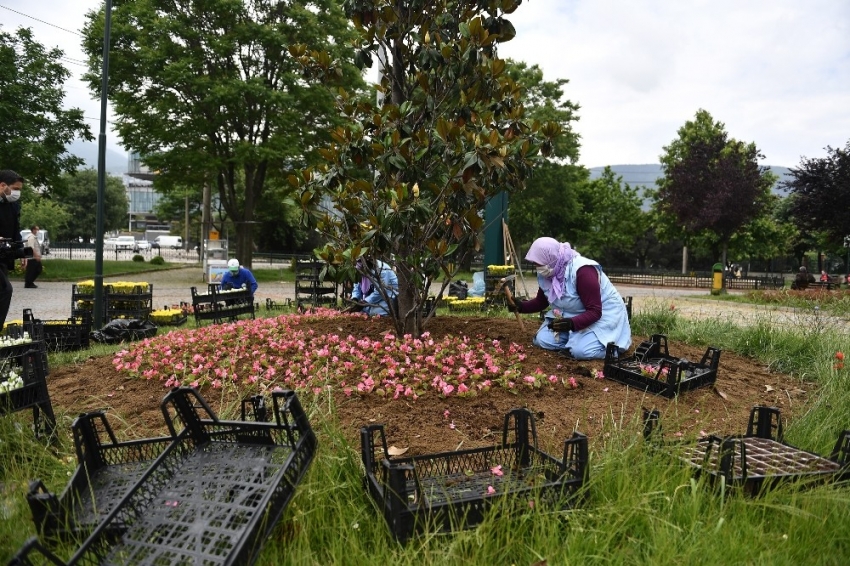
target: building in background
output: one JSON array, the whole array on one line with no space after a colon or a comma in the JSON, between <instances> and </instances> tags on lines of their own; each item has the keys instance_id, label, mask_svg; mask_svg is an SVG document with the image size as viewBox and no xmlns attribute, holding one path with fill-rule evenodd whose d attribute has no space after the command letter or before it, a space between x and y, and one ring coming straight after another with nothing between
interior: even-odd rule
<instances>
[{"instance_id":1,"label":"building in background","mask_svg":"<svg viewBox=\"0 0 850 566\"><path fill-rule=\"evenodd\" d=\"M160 195L153 189L153 180L156 174L143 164L138 153L129 153L127 173L123 176L128 199L128 228L130 232L137 232L146 233L152 231L163 231L167 234L170 229L170 224L161 222L156 216L154 210L160 199Z\"/></svg>"}]
</instances>

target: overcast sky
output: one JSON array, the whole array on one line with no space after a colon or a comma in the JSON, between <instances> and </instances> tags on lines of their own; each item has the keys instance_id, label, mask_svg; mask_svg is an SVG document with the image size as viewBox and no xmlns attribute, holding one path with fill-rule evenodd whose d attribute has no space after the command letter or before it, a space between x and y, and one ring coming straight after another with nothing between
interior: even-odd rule
<instances>
[{"instance_id":1,"label":"overcast sky","mask_svg":"<svg viewBox=\"0 0 850 566\"><path fill-rule=\"evenodd\" d=\"M701 108L723 123L732 138L755 142L765 156L763 165L798 166L801 157L823 157L825 146L842 147L850 140L850 0L526 0L510 18L517 30L517 38L501 47L499 55L540 65L546 80L569 79L564 95L581 106L576 129L582 138L581 163L589 167L616 164L657 163L664 146L676 138L676 131ZM96 0L0 0L0 21L6 32L21 26L31 27L40 43L64 49L74 79L66 83L68 105L82 107L95 134L98 130L99 101L93 101L77 78L84 69L71 60L82 60L79 36L46 24L77 32L82 27L85 12L102 4ZM108 132L110 146L119 145L114 133Z\"/></svg>"}]
</instances>

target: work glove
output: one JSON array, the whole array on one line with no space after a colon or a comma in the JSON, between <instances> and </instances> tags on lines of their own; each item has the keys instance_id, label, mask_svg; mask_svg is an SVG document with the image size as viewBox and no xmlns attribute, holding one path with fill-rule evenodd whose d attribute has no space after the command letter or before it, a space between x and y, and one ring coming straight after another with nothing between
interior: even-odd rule
<instances>
[{"instance_id":1,"label":"work glove","mask_svg":"<svg viewBox=\"0 0 850 566\"><path fill-rule=\"evenodd\" d=\"M565 332L573 330L573 322L571 318L556 318L549 323L548 328L555 332Z\"/></svg>"},{"instance_id":2,"label":"work glove","mask_svg":"<svg viewBox=\"0 0 850 566\"><path fill-rule=\"evenodd\" d=\"M513 302L507 301L506 302L506 307L508 311L513 313L516 312L521 312L518 304Z\"/></svg>"}]
</instances>

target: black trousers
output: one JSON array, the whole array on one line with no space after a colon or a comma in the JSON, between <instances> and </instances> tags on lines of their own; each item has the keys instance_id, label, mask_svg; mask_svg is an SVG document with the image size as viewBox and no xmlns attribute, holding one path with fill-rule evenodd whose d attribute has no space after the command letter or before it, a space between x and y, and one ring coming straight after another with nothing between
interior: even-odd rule
<instances>
[{"instance_id":1,"label":"black trousers","mask_svg":"<svg viewBox=\"0 0 850 566\"><path fill-rule=\"evenodd\" d=\"M4 264L0 262L0 325L4 324L10 308L13 290L11 283L8 276L8 267Z\"/></svg>"},{"instance_id":2,"label":"black trousers","mask_svg":"<svg viewBox=\"0 0 850 566\"><path fill-rule=\"evenodd\" d=\"M30 285L34 284L35 280L42 272L43 268L41 260L32 259L28 259L25 274L25 285Z\"/></svg>"}]
</instances>

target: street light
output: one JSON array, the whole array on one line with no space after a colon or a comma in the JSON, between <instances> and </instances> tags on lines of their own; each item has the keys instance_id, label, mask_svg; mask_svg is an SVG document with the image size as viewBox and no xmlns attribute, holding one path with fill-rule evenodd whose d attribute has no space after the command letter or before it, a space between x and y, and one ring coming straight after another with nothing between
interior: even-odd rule
<instances>
[{"instance_id":1,"label":"street light","mask_svg":"<svg viewBox=\"0 0 850 566\"><path fill-rule=\"evenodd\" d=\"M100 122L98 145L98 169L97 192L96 221L95 269L94 280L94 305L93 324L95 329L100 329L102 325L103 305L103 252L104 210L106 175L106 122L109 51L111 24L112 0L105 0L105 13L101 93Z\"/></svg>"},{"instance_id":2,"label":"street light","mask_svg":"<svg viewBox=\"0 0 850 566\"><path fill-rule=\"evenodd\" d=\"M850 276L850 235L844 236L844 242L843 244L846 249L847 247L847 257L845 265L845 280L850 286L850 280L848 280L848 276Z\"/></svg>"}]
</instances>

